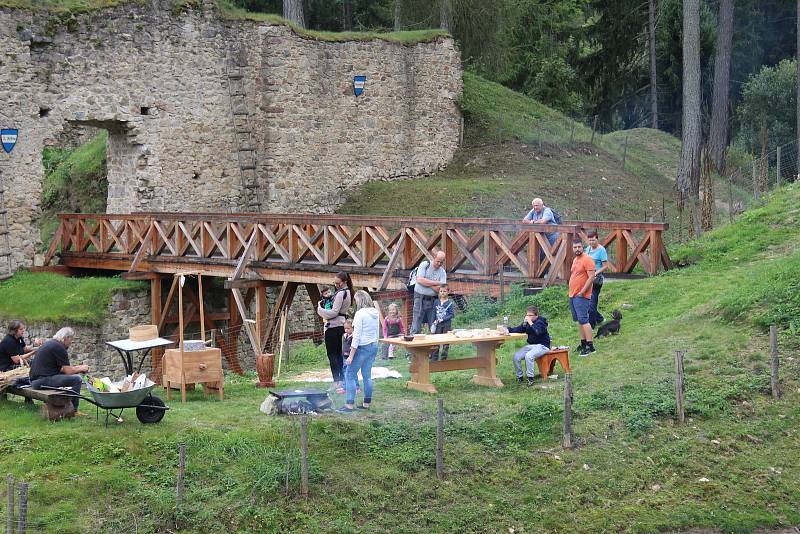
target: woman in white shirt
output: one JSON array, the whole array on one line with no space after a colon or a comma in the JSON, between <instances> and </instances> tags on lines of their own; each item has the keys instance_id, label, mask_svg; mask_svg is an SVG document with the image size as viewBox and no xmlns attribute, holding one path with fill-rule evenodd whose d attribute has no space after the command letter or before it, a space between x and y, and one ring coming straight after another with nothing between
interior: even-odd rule
<instances>
[{"instance_id":1,"label":"woman in white shirt","mask_svg":"<svg viewBox=\"0 0 800 534\"><path fill-rule=\"evenodd\" d=\"M368 409L371 403L372 389L371 371L378 349L378 343L380 324L378 311L375 307L371 298L366 291L358 290L354 296L356 310L353 320L353 334L350 354L344 355L347 361L347 368L345 372L346 400L345 406L338 411L343 412L353 412L356 393L356 382L358 371L361 370L363 380L364 396L362 405L358 405L358 409Z\"/></svg>"}]
</instances>

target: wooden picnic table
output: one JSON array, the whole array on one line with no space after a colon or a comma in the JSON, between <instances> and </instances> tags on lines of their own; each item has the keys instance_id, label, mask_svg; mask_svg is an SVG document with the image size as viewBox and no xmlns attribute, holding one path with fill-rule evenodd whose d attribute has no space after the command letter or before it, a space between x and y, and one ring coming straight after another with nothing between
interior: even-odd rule
<instances>
[{"instance_id":1,"label":"wooden picnic table","mask_svg":"<svg viewBox=\"0 0 800 534\"><path fill-rule=\"evenodd\" d=\"M384 338L379 341L403 347L410 353L412 358L410 366L411 378L406 384L407 388L429 393L437 393L436 387L430 382L430 373L458 370L476 369L478 373L473 376L472 382L479 385L502 388L504 383L496 376L496 348L509 340L526 338L526 334L499 334L493 332L472 337L458 337L453 333L425 335L421 340L418 336L412 341L405 341L402 337L396 338ZM429 357L433 347L446 344L450 345L468 343L475 345L477 356L472 358L459 358L440 361L430 361Z\"/></svg>"}]
</instances>

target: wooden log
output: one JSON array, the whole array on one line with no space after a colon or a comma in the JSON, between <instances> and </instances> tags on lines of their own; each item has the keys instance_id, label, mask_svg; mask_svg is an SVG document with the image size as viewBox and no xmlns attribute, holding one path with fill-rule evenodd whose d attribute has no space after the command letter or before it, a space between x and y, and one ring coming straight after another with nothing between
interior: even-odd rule
<instances>
[{"instance_id":1,"label":"wooden log","mask_svg":"<svg viewBox=\"0 0 800 534\"><path fill-rule=\"evenodd\" d=\"M572 425L572 410L573 398L572 377L571 373L566 373L565 376L564 401L563 422L563 430L562 447L565 449L571 449L574 447Z\"/></svg>"},{"instance_id":2,"label":"wooden log","mask_svg":"<svg viewBox=\"0 0 800 534\"><path fill-rule=\"evenodd\" d=\"M182 504L184 493L185 459L185 444L181 443L179 446L179 461L176 486L176 504L178 508Z\"/></svg>"},{"instance_id":3,"label":"wooden log","mask_svg":"<svg viewBox=\"0 0 800 534\"><path fill-rule=\"evenodd\" d=\"M771 385L772 397L775 399L779 399L781 395L779 380L779 360L777 344L777 329L776 325L770 325L770 357L771 379Z\"/></svg>"},{"instance_id":4,"label":"wooden log","mask_svg":"<svg viewBox=\"0 0 800 534\"><path fill-rule=\"evenodd\" d=\"M18 534L25 534L27 525L28 492L28 483L23 481L19 485L19 500L18 523Z\"/></svg>"},{"instance_id":5,"label":"wooden log","mask_svg":"<svg viewBox=\"0 0 800 534\"><path fill-rule=\"evenodd\" d=\"M439 398L437 401L437 419L436 442L435 459L436 457L436 469L437 477L440 481L444 479L444 418L443 399Z\"/></svg>"},{"instance_id":6,"label":"wooden log","mask_svg":"<svg viewBox=\"0 0 800 534\"><path fill-rule=\"evenodd\" d=\"M308 416L305 415L301 417L300 426L301 450L301 492L304 497L308 497L309 492L308 471Z\"/></svg>"},{"instance_id":7,"label":"wooden log","mask_svg":"<svg viewBox=\"0 0 800 534\"><path fill-rule=\"evenodd\" d=\"M676 408L678 420L679 423L685 423L684 390L684 351L679 350L675 352L675 369L676 373L675 382Z\"/></svg>"},{"instance_id":8,"label":"wooden log","mask_svg":"<svg viewBox=\"0 0 800 534\"><path fill-rule=\"evenodd\" d=\"M13 475L9 474L7 476L7 511L6 534L13 534L15 505L14 492L14 479Z\"/></svg>"}]
</instances>

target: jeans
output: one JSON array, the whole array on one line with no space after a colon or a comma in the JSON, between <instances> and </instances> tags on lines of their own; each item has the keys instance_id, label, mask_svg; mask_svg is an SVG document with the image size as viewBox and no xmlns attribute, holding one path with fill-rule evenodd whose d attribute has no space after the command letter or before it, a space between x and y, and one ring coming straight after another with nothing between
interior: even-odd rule
<instances>
[{"instance_id":1,"label":"jeans","mask_svg":"<svg viewBox=\"0 0 800 534\"><path fill-rule=\"evenodd\" d=\"M431 360L435 361L438 360L446 360L448 356L449 352L450 345L440 345L433 350L431 354ZM451 320L447 320L437 324L435 333L446 333L451 330ZM440 354L440 348L441 350L441 357Z\"/></svg>"},{"instance_id":2,"label":"jeans","mask_svg":"<svg viewBox=\"0 0 800 534\"><path fill-rule=\"evenodd\" d=\"M414 297L412 317L412 322L410 334L416 334L420 333L423 324L427 323L430 326L435 319L435 304L436 296L428 296L415 293Z\"/></svg>"},{"instance_id":3,"label":"jeans","mask_svg":"<svg viewBox=\"0 0 800 534\"><path fill-rule=\"evenodd\" d=\"M59 388L62 387L69 387L77 395L79 395L81 390L82 380L81 375L69 375L59 374L46 377L40 377L31 381L31 388L36 389L46 386ZM79 398L72 398L72 402L75 409L77 411L79 403Z\"/></svg>"},{"instance_id":4,"label":"jeans","mask_svg":"<svg viewBox=\"0 0 800 534\"><path fill-rule=\"evenodd\" d=\"M527 345L516 351L513 357L513 360L516 372L516 376L519 378L523 376L523 373L521 367L521 362L524 358L526 362L526 373L529 378L533 378L535 373L535 360L550 351L549 347L539 344Z\"/></svg>"},{"instance_id":5,"label":"jeans","mask_svg":"<svg viewBox=\"0 0 800 534\"><path fill-rule=\"evenodd\" d=\"M326 350L333 379L334 382L341 382L343 378L342 338L344 334L344 326L339 326L335 327L330 327L326 330L324 335Z\"/></svg>"},{"instance_id":6,"label":"jeans","mask_svg":"<svg viewBox=\"0 0 800 534\"><path fill-rule=\"evenodd\" d=\"M377 352L379 343L375 342L367 345L357 347L356 351L351 364L347 367L345 375L346 397L346 404L351 405L355 403L357 376L359 369L362 375L364 387L364 403L370 403L372 395L372 386L371 371Z\"/></svg>"},{"instance_id":7,"label":"jeans","mask_svg":"<svg viewBox=\"0 0 800 534\"><path fill-rule=\"evenodd\" d=\"M599 295L603 286L592 285L592 293L590 301L589 319L589 323L593 329L599 324L604 323L604 318L598 309Z\"/></svg>"},{"instance_id":8,"label":"jeans","mask_svg":"<svg viewBox=\"0 0 800 534\"><path fill-rule=\"evenodd\" d=\"M347 374L347 370L350 366L346 363L347 358L345 356L350 356L348 355L350 354L346 355L343 354L343 362L344 360L342 372L343 380ZM359 386L357 372L356 370L355 381L355 386L357 390Z\"/></svg>"}]
</instances>

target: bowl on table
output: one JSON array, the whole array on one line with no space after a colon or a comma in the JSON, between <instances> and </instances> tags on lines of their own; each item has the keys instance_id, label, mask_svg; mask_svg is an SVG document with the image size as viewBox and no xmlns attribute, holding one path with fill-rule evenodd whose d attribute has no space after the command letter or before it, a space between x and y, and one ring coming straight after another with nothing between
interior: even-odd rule
<instances>
[{"instance_id":1,"label":"bowl on table","mask_svg":"<svg viewBox=\"0 0 800 534\"><path fill-rule=\"evenodd\" d=\"M404 335L403 338L403 340L409 342L414 340L414 335Z\"/></svg>"}]
</instances>

